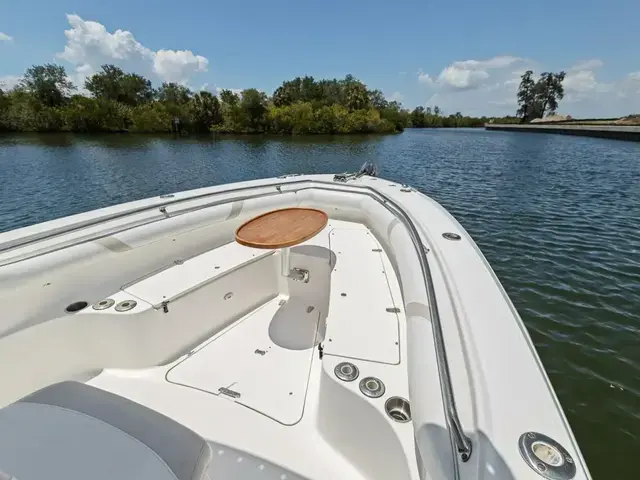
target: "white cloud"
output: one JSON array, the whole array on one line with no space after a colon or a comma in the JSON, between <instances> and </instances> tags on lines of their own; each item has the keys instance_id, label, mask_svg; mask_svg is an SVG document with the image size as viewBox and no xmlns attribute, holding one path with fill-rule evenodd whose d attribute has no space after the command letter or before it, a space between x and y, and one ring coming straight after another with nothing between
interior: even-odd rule
<instances>
[{"instance_id":1,"label":"white cloud","mask_svg":"<svg viewBox=\"0 0 640 480\"><path fill-rule=\"evenodd\" d=\"M197 90L200 91L207 91L215 95L217 95L218 91L217 87L215 85L207 83L205 83Z\"/></svg>"},{"instance_id":2,"label":"white cloud","mask_svg":"<svg viewBox=\"0 0 640 480\"><path fill-rule=\"evenodd\" d=\"M621 81L619 85L611 83L604 83L597 80L595 71L603 66L603 62L598 58L579 62L569 69L563 83L566 94L564 100L568 103L572 104L595 98L597 94L617 91L617 95L624 95L625 89Z\"/></svg>"},{"instance_id":3,"label":"white cloud","mask_svg":"<svg viewBox=\"0 0 640 480\"><path fill-rule=\"evenodd\" d=\"M620 82L615 90L619 98L625 98L630 97L633 105L635 102L635 109L633 113L637 113L640 112L640 72L631 72L624 78Z\"/></svg>"},{"instance_id":4,"label":"white cloud","mask_svg":"<svg viewBox=\"0 0 640 480\"><path fill-rule=\"evenodd\" d=\"M13 39L13 37L6 34L2 32L0 32L0 41L2 41L11 42Z\"/></svg>"},{"instance_id":5,"label":"white cloud","mask_svg":"<svg viewBox=\"0 0 640 480\"><path fill-rule=\"evenodd\" d=\"M480 86L485 80L489 78L489 74L484 70L478 70L462 68L452 65L443 69L438 78L438 82L446 86L452 87L456 89L471 89Z\"/></svg>"},{"instance_id":6,"label":"white cloud","mask_svg":"<svg viewBox=\"0 0 640 480\"><path fill-rule=\"evenodd\" d=\"M397 91L395 92L393 92L388 98L389 102L390 101L402 102L404 99L404 95L401 93Z\"/></svg>"},{"instance_id":7,"label":"white cloud","mask_svg":"<svg viewBox=\"0 0 640 480\"><path fill-rule=\"evenodd\" d=\"M8 75L6 76L0 76L0 87L4 90L9 90L16 86L17 86L21 79L21 77L19 76L12 75Z\"/></svg>"},{"instance_id":8,"label":"white cloud","mask_svg":"<svg viewBox=\"0 0 640 480\"><path fill-rule=\"evenodd\" d=\"M517 62L523 61L521 57L507 56L498 56L483 60L473 60L475 59L454 62L442 70L435 81L429 75L419 72L419 81L430 86L436 84L441 87L448 88L454 90L465 90L476 89L484 85L491 75L488 71L493 70L500 71L508 67Z\"/></svg>"},{"instance_id":9,"label":"white cloud","mask_svg":"<svg viewBox=\"0 0 640 480\"><path fill-rule=\"evenodd\" d=\"M601 68L603 66L603 62L599 59L590 59L588 60L580 61L569 69L570 71L574 71L593 70Z\"/></svg>"},{"instance_id":10,"label":"white cloud","mask_svg":"<svg viewBox=\"0 0 640 480\"><path fill-rule=\"evenodd\" d=\"M429 75L422 72L418 72L418 78L419 82L428 85L433 85L434 81L433 80Z\"/></svg>"},{"instance_id":11,"label":"white cloud","mask_svg":"<svg viewBox=\"0 0 640 480\"><path fill-rule=\"evenodd\" d=\"M508 98L504 98L495 100L489 100L488 103L499 107L508 107L511 109L517 109L517 102L516 97L506 97Z\"/></svg>"},{"instance_id":12,"label":"white cloud","mask_svg":"<svg viewBox=\"0 0 640 480\"><path fill-rule=\"evenodd\" d=\"M163 80L171 82L186 83L189 77L195 73L207 71L208 61L205 57L199 55L195 55L190 51L184 51L160 50L155 54L154 63L154 70Z\"/></svg>"},{"instance_id":13,"label":"white cloud","mask_svg":"<svg viewBox=\"0 0 640 480\"><path fill-rule=\"evenodd\" d=\"M517 108L516 93L523 73L527 70L534 70L536 79L541 72L548 71L549 67L532 60L513 56L497 56L484 60L468 60L452 62L435 77L419 71L418 80L420 84L428 86L432 95L426 103L421 99L412 105L418 104L433 106L437 104L445 112L460 111L467 115L486 116L515 115ZM640 112L640 71L634 71L616 79L606 80L600 79L604 64L601 59L593 58L569 63L564 69L567 73L564 81L565 97L559 103L559 113L571 115L576 118L615 117Z\"/></svg>"},{"instance_id":14,"label":"white cloud","mask_svg":"<svg viewBox=\"0 0 640 480\"><path fill-rule=\"evenodd\" d=\"M567 92L587 92L595 89L598 84L595 77L595 73L590 70L580 70L575 72L571 72L567 74L563 82L563 86Z\"/></svg>"},{"instance_id":15,"label":"white cloud","mask_svg":"<svg viewBox=\"0 0 640 480\"><path fill-rule=\"evenodd\" d=\"M144 76L154 76L163 81L187 84L196 73L207 71L208 63L207 59L188 50L162 50L154 51L138 42L131 32L118 29L112 33L98 22L84 20L76 14L68 14L67 18L71 28L64 31L67 42L63 51L57 54L58 58L65 60L75 66L75 71L71 76L75 83L81 86L87 76L99 70L101 65L108 63L117 65L127 71L135 72Z\"/></svg>"},{"instance_id":16,"label":"white cloud","mask_svg":"<svg viewBox=\"0 0 640 480\"><path fill-rule=\"evenodd\" d=\"M476 70L482 70L500 68L504 68L523 59L518 57L508 56L497 56L487 60L474 60L458 61L453 63L452 66L459 69Z\"/></svg>"}]
</instances>

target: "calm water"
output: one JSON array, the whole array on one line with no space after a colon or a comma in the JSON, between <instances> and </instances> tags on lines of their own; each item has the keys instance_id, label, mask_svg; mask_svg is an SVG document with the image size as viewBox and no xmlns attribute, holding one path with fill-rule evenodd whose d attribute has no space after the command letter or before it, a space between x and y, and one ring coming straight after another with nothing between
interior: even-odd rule
<instances>
[{"instance_id":1,"label":"calm water","mask_svg":"<svg viewBox=\"0 0 640 480\"><path fill-rule=\"evenodd\" d=\"M53 135L0 137L0 231L135 199L204 186L289 173L319 173L357 170L365 160L375 160L385 178L413 185L438 200L454 214L479 244L523 317L571 423L595 479L639 479L640 425L640 144L606 140L536 134L474 131L420 131L393 136L296 139L182 139L124 136L85 137Z\"/></svg>"}]
</instances>

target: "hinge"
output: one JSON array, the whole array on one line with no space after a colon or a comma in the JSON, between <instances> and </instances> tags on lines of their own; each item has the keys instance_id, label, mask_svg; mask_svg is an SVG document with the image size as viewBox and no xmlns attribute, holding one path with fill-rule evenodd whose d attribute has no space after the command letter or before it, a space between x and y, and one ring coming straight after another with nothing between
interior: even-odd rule
<instances>
[{"instance_id":1,"label":"hinge","mask_svg":"<svg viewBox=\"0 0 640 480\"><path fill-rule=\"evenodd\" d=\"M168 306L169 301L163 301L161 304L161 306L163 310L164 313L169 313Z\"/></svg>"}]
</instances>

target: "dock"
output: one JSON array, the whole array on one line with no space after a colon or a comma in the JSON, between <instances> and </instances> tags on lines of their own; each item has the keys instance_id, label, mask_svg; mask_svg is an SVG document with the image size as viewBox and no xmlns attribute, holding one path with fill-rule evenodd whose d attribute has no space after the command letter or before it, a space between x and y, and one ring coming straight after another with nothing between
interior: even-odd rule
<instances>
[{"instance_id":1,"label":"dock","mask_svg":"<svg viewBox=\"0 0 640 480\"><path fill-rule=\"evenodd\" d=\"M586 125L564 124L485 124L485 130L524 132L545 133L595 137L631 141L640 141L640 126L606 125Z\"/></svg>"}]
</instances>

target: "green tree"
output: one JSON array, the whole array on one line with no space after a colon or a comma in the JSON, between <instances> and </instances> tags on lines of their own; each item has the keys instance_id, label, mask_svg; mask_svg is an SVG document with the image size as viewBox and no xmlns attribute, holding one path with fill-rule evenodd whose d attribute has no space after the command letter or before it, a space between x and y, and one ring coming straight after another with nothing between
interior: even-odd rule
<instances>
[{"instance_id":1,"label":"green tree","mask_svg":"<svg viewBox=\"0 0 640 480\"><path fill-rule=\"evenodd\" d=\"M383 93L379 90L374 90L369 92L370 102L371 106L376 109L382 110L388 107L390 103L386 99Z\"/></svg>"},{"instance_id":2,"label":"green tree","mask_svg":"<svg viewBox=\"0 0 640 480\"><path fill-rule=\"evenodd\" d=\"M273 104L277 107L281 107L293 104L298 93L294 89L290 82L284 82L282 86L278 87L274 92L272 99Z\"/></svg>"},{"instance_id":3,"label":"green tree","mask_svg":"<svg viewBox=\"0 0 640 480\"><path fill-rule=\"evenodd\" d=\"M344 106L351 112L362 109L367 109L370 104L369 93L365 85L351 75L347 75L343 83L343 88Z\"/></svg>"},{"instance_id":4,"label":"green tree","mask_svg":"<svg viewBox=\"0 0 640 480\"><path fill-rule=\"evenodd\" d=\"M410 125L410 113L406 110L402 109L402 106L399 102L393 101L391 102L387 102L387 106L379 111L381 118L390 122L395 128L395 130L400 132Z\"/></svg>"},{"instance_id":5,"label":"green tree","mask_svg":"<svg viewBox=\"0 0 640 480\"><path fill-rule=\"evenodd\" d=\"M172 123L173 117L168 111L165 104L158 102L153 102L140 105L134 108L132 114L132 131L136 132L159 133L168 133L172 131Z\"/></svg>"},{"instance_id":6,"label":"green tree","mask_svg":"<svg viewBox=\"0 0 640 480\"><path fill-rule=\"evenodd\" d=\"M240 97L231 90L223 89L220 93L220 97L221 109L223 120L221 123L212 126L213 131L225 133L246 133L246 130L248 122L245 111L240 104Z\"/></svg>"},{"instance_id":7,"label":"green tree","mask_svg":"<svg viewBox=\"0 0 640 480\"><path fill-rule=\"evenodd\" d=\"M322 107L314 112L314 125L313 129L314 133L327 134L348 133L348 123L349 111L343 106L335 103L334 105Z\"/></svg>"},{"instance_id":8,"label":"green tree","mask_svg":"<svg viewBox=\"0 0 640 480\"><path fill-rule=\"evenodd\" d=\"M422 128L426 126L425 115L425 107L419 106L412 111L410 115L411 125L416 128Z\"/></svg>"},{"instance_id":9,"label":"green tree","mask_svg":"<svg viewBox=\"0 0 640 480\"><path fill-rule=\"evenodd\" d=\"M46 65L33 66L26 71L19 85L45 106L50 107L54 107L62 105L68 98L70 94L75 88L73 84L68 78L64 67L59 65L51 64L44 64Z\"/></svg>"},{"instance_id":10,"label":"green tree","mask_svg":"<svg viewBox=\"0 0 640 480\"><path fill-rule=\"evenodd\" d=\"M194 95L191 105L192 118L192 122L195 130L202 133L210 131L213 125L222 123L222 117L220 103L217 97L207 91L202 91Z\"/></svg>"},{"instance_id":11,"label":"green tree","mask_svg":"<svg viewBox=\"0 0 640 480\"><path fill-rule=\"evenodd\" d=\"M225 105L235 106L240 103L240 98L237 94L232 91L227 89L223 89L220 93L220 98L221 102Z\"/></svg>"},{"instance_id":12,"label":"green tree","mask_svg":"<svg viewBox=\"0 0 640 480\"><path fill-rule=\"evenodd\" d=\"M241 102L240 106L245 113L245 117L248 123L246 126L249 130L255 132L264 130L265 117L267 110L267 98L265 93L261 92L254 88L248 89L242 91Z\"/></svg>"},{"instance_id":13,"label":"green tree","mask_svg":"<svg viewBox=\"0 0 640 480\"><path fill-rule=\"evenodd\" d=\"M96 99L111 100L126 104L132 106L140 105L152 101L154 96L154 91L150 81L141 76L136 74L123 72L120 68L113 65L102 65L102 71L95 74L85 81L85 87Z\"/></svg>"},{"instance_id":14,"label":"green tree","mask_svg":"<svg viewBox=\"0 0 640 480\"><path fill-rule=\"evenodd\" d=\"M182 85L175 83L168 83L164 82L156 93L157 101L164 105L166 111L172 118L173 122L177 121L174 127L183 132L187 132L191 126L190 122L192 118L191 113L192 113L191 102L192 93L190 89Z\"/></svg>"},{"instance_id":15,"label":"green tree","mask_svg":"<svg viewBox=\"0 0 640 480\"><path fill-rule=\"evenodd\" d=\"M517 94L519 108L516 115L520 117L522 122L528 122L534 119L543 117L547 113L552 114L558 109L558 101L564 97L564 89L562 83L565 77L565 72L554 73L550 72L543 72L536 83L533 79L533 72L529 70L522 75L521 80Z\"/></svg>"},{"instance_id":16,"label":"green tree","mask_svg":"<svg viewBox=\"0 0 640 480\"><path fill-rule=\"evenodd\" d=\"M157 93L157 97L158 101L168 104L180 105L184 105L188 103L192 96L191 90L187 87L174 82L168 83L164 82L158 90Z\"/></svg>"},{"instance_id":17,"label":"green tree","mask_svg":"<svg viewBox=\"0 0 640 480\"><path fill-rule=\"evenodd\" d=\"M314 110L310 102L297 102L291 105L278 106L272 105L268 106L267 121L270 133L283 134L304 134L315 133L314 114Z\"/></svg>"},{"instance_id":18,"label":"green tree","mask_svg":"<svg viewBox=\"0 0 640 480\"><path fill-rule=\"evenodd\" d=\"M535 106L535 82L533 79L533 71L528 70L521 76L521 80L517 94L517 99L519 107L517 112L517 116L521 117L523 122L529 121L533 113Z\"/></svg>"},{"instance_id":19,"label":"green tree","mask_svg":"<svg viewBox=\"0 0 640 480\"><path fill-rule=\"evenodd\" d=\"M545 113L550 114L554 114L558 107L558 101L564 97L564 89L562 83L566 75L563 70L559 73L545 72L541 74L540 78L536 84L535 91L536 114L540 118L544 117Z\"/></svg>"}]
</instances>

